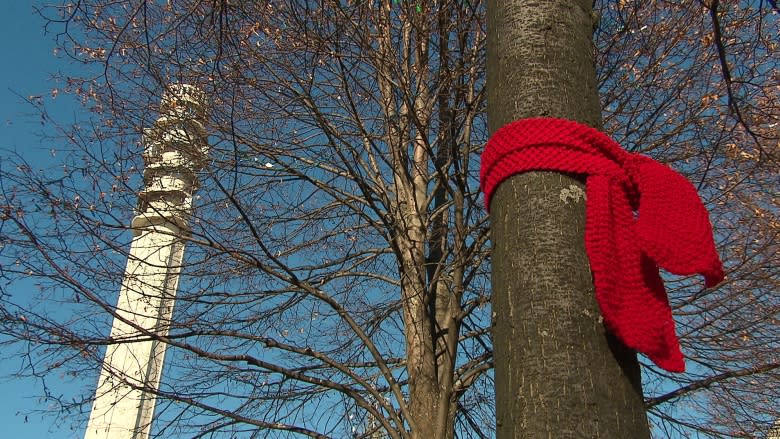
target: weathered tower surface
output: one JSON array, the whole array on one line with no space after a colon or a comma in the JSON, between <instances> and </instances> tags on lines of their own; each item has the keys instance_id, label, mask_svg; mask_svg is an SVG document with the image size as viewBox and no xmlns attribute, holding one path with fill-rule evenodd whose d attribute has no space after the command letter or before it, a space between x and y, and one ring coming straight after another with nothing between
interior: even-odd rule
<instances>
[{"instance_id":1,"label":"weathered tower surface","mask_svg":"<svg viewBox=\"0 0 780 439\"><path fill-rule=\"evenodd\" d=\"M773 426L768 433L766 439L780 439L780 419L776 419L773 425Z\"/></svg>"},{"instance_id":2,"label":"weathered tower surface","mask_svg":"<svg viewBox=\"0 0 780 439\"><path fill-rule=\"evenodd\" d=\"M111 332L111 342L107 348L86 433L84 439L145 439L149 437L155 405L155 392L159 386L166 346L160 339L168 334L183 256L185 239L189 234L188 221L192 211L192 195L199 185L195 172L201 169L208 152L207 137L203 122L205 118L205 95L192 85L178 84L170 87L163 96L159 118L152 127L144 130L144 188L139 194L138 214L132 219L133 240Z\"/></svg>"}]
</instances>

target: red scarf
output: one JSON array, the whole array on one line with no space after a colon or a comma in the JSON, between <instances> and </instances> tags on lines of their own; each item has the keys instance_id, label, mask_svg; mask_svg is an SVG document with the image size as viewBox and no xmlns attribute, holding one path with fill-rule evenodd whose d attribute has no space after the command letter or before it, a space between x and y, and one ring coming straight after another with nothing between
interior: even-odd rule
<instances>
[{"instance_id":1,"label":"red scarf","mask_svg":"<svg viewBox=\"0 0 780 439\"><path fill-rule=\"evenodd\" d=\"M646 355L659 366L669 371L682 372L685 367L668 300L658 266L677 275L703 274L707 288L717 284L725 278L722 265L715 248L708 215L694 187L682 175L644 155L627 152L605 134L584 125L563 119L537 118L516 121L501 128L490 138L481 158L481 184L489 210L491 197L498 186L512 175L529 171L555 171L586 175L586 218L585 245L594 279L595 293L606 325L627 346Z\"/></svg>"}]
</instances>

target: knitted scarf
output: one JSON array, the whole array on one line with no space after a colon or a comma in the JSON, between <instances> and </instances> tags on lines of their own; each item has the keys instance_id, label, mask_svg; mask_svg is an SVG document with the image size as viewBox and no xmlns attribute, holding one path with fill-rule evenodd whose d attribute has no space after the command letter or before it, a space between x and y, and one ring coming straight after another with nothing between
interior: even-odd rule
<instances>
[{"instance_id":1,"label":"knitted scarf","mask_svg":"<svg viewBox=\"0 0 780 439\"><path fill-rule=\"evenodd\" d=\"M529 171L558 171L586 176L586 217L585 244L592 272L596 298L606 325L627 346L645 355L660 367L669 371L682 372L685 366L664 285L659 273L659 267L678 275L703 274L707 288L718 284L724 277L722 265L715 248L708 215L694 187L680 174L646 156L624 151L616 142L597 130L568 120L545 118L518 120L501 128L490 138L481 157L481 185L489 210L492 195L498 186L512 175Z\"/></svg>"}]
</instances>

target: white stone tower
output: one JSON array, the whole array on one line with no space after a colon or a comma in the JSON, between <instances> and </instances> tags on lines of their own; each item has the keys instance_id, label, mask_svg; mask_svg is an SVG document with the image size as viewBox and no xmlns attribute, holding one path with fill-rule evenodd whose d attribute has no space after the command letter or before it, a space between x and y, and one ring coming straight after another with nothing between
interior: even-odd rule
<instances>
[{"instance_id":1,"label":"white stone tower","mask_svg":"<svg viewBox=\"0 0 780 439\"><path fill-rule=\"evenodd\" d=\"M780 419L776 419L773 425L773 426L768 433L766 439L780 439Z\"/></svg>"},{"instance_id":2,"label":"white stone tower","mask_svg":"<svg viewBox=\"0 0 780 439\"><path fill-rule=\"evenodd\" d=\"M107 347L86 433L84 439L145 439L149 437L155 405L154 391L158 389L166 346L158 338L168 334L183 255L185 239L189 234L188 222L192 209L192 195L198 185L195 172L202 167L208 152L207 137L203 122L205 118L205 95L192 85L178 84L171 86L163 96L159 118L152 127L144 130L144 188L139 194L138 214L132 219L133 240L111 332L112 343Z\"/></svg>"}]
</instances>

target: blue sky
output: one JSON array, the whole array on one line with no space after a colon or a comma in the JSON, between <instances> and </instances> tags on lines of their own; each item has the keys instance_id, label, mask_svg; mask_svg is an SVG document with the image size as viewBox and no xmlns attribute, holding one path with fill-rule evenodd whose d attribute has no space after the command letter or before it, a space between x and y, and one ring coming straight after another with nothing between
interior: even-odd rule
<instances>
[{"instance_id":1,"label":"blue sky","mask_svg":"<svg viewBox=\"0 0 780 439\"><path fill-rule=\"evenodd\" d=\"M2 14L0 18L0 47L5 66L0 70L0 153L0 158L12 150L34 161L46 160L55 146L40 140L40 135L45 129L31 107L23 98L30 96L42 96L54 118L68 122L80 108L67 96L60 95L54 100L49 93L53 85L50 77L51 73L76 68L65 60L54 56L54 34L45 35L43 19L35 14L32 6L35 2L19 0L2 0ZM42 391L34 381L14 379L8 376L18 371L22 361L7 358L15 352L3 350L0 359L0 438L22 438L29 439L82 437L82 432L70 431L68 422L58 428L55 417L28 412L45 409L46 405L35 397ZM56 390L64 391L68 390L55 382L56 376L50 383ZM85 385L97 377L83 377Z\"/></svg>"},{"instance_id":2,"label":"blue sky","mask_svg":"<svg viewBox=\"0 0 780 439\"><path fill-rule=\"evenodd\" d=\"M34 110L24 98L30 96L41 96L52 116L58 121L68 122L82 109L66 95L61 94L54 99L49 93L56 85L51 82L51 73L78 69L78 66L54 55L54 28L47 36L44 29L44 20L35 14L32 5L39 2L24 0L0 0L3 12L0 16L0 47L4 60L4 68L0 70L0 158L12 150L39 163L50 159L50 150L58 148L56 144L42 141L39 134L48 127L42 126ZM22 380L10 378L21 367L22 361L14 358L15 352L0 351L0 438L81 438L84 432L70 430L71 423L67 421L61 423L52 415L47 416L41 413L46 410L46 403L36 398L42 391L38 383L31 380ZM76 393L76 388L58 383L56 373L48 383L57 391ZM81 388L95 385L97 376L82 376L76 385Z\"/></svg>"},{"instance_id":3,"label":"blue sky","mask_svg":"<svg viewBox=\"0 0 780 439\"><path fill-rule=\"evenodd\" d=\"M29 96L41 96L54 119L66 123L82 110L69 96L62 94L52 99L51 89L57 86L50 81L53 72L78 69L80 67L54 54L56 28L52 28L48 35L44 32L45 21L35 13L32 4L39 3L23 0L1 0L3 13L0 17L0 44L6 67L0 70L0 158L10 151L18 153L42 166L51 157L50 152L58 147L56 143L42 141L40 135L47 127L42 125L30 104L24 100ZM11 377L23 364L15 352L1 351L0 359L0 438L81 438L84 431L70 431L72 424L69 420L62 421L51 415L45 415L46 403L37 397L42 391L40 385L33 380L15 379ZM97 376L82 376L76 383L65 385L58 381L55 373L46 383L58 392L75 394L81 388L95 385Z\"/></svg>"}]
</instances>

